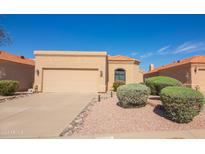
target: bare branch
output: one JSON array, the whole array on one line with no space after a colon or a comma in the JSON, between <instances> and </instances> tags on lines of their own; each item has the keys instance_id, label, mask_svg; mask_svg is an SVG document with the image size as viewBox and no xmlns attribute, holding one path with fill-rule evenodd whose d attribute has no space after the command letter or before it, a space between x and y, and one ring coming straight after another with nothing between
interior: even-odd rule
<instances>
[{"instance_id":1,"label":"bare branch","mask_svg":"<svg viewBox=\"0 0 205 154\"><path fill-rule=\"evenodd\" d=\"M10 39L9 34L5 31L6 30L1 27L0 28L0 46L2 46L7 45L11 43L11 37Z\"/></svg>"},{"instance_id":2,"label":"bare branch","mask_svg":"<svg viewBox=\"0 0 205 154\"><path fill-rule=\"evenodd\" d=\"M2 23L0 26L0 46L8 45L11 44L11 37L10 36L7 32L3 27L2 25L1 27ZM5 15L0 15L0 22L1 22L7 17Z\"/></svg>"}]
</instances>

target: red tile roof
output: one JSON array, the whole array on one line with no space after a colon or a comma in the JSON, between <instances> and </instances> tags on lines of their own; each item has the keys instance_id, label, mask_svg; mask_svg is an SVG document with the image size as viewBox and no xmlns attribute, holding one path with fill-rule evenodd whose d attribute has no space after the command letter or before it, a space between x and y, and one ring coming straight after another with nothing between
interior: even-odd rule
<instances>
[{"instance_id":1,"label":"red tile roof","mask_svg":"<svg viewBox=\"0 0 205 154\"><path fill-rule=\"evenodd\" d=\"M156 68L153 70L146 73L144 74L147 74L157 72L161 70L163 70L174 67L185 64L190 63L205 63L205 56L194 56L189 58L188 58L177 61L170 64L164 65L160 67Z\"/></svg>"},{"instance_id":2,"label":"red tile roof","mask_svg":"<svg viewBox=\"0 0 205 154\"><path fill-rule=\"evenodd\" d=\"M118 55L116 56L108 56L108 60L113 61L134 61L141 62L139 60L125 56Z\"/></svg>"},{"instance_id":3,"label":"red tile roof","mask_svg":"<svg viewBox=\"0 0 205 154\"><path fill-rule=\"evenodd\" d=\"M14 62L19 63L30 65L33 65L34 67L35 63L34 60L26 58L23 56L19 56L12 54L9 53L4 51L0 51L0 59Z\"/></svg>"}]
</instances>

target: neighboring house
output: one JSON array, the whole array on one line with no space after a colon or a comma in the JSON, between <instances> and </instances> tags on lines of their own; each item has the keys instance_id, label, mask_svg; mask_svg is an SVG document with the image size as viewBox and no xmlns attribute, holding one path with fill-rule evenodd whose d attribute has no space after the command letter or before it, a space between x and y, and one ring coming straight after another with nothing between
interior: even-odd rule
<instances>
[{"instance_id":1,"label":"neighboring house","mask_svg":"<svg viewBox=\"0 0 205 154\"><path fill-rule=\"evenodd\" d=\"M19 92L20 91L26 91L30 88L32 88L34 80L34 69L35 67L34 60L26 58L23 56L17 56L4 51L0 51L0 80L16 80L20 82Z\"/></svg>"},{"instance_id":2,"label":"neighboring house","mask_svg":"<svg viewBox=\"0 0 205 154\"><path fill-rule=\"evenodd\" d=\"M139 61L135 59L124 56L108 56L106 52L66 52L58 51L54 52L50 51L34 51L36 64L35 73L35 90L42 92L105 92L110 89L111 89L114 81L123 81L127 84L128 83L137 83L143 81L143 75L139 67Z\"/></svg>"},{"instance_id":3,"label":"neighboring house","mask_svg":"<svg viewBox=\"0 0 205 154\"><path fill-rule=\"evenodd\" d=\"M205 56L194 56L186 59L179 60L170 64L156 68L155 69L153 64L150 65L150 71L144 74L144 79L149 77L158 76L168 76L179 80L185 85L189 87L196 88L198 88L199 87L201 91L205 91Z\"/></svg>"}]
</instances>

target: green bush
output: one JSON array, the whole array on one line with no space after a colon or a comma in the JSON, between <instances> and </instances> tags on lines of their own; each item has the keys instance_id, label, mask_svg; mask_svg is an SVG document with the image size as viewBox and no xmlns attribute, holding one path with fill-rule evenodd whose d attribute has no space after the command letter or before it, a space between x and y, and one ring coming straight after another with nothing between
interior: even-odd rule
<instances>
[{"instance_id":1,"label":"green bush","mask_svg":"<svg viewBox=\"0 0 205 154\"><path fill-rule=\"evenodd\" d=\"M17 89L18 91L19 86L19 82L18 81L8 80L0 80L0 95L7 96L9 95L13 95L16 91Z\"/></svg>"},{"instance_id":2,"label":"green bush","mask_svg":"<svg viewBox=\"0 0 205 154\"><path fill-rule=\"evenodd\" d=\"M167 87L163 89L162 90L160 94L160 98L165 109L167 117L172 120L179 123L187 123L191 121L197 115L198 115L202 108L205 101L203 94L200 93L200 92L190 88L180 87L175 86L173 87Z\"/></svg>"},{"instance_id":3,"label":"green bush","mask_svg":"<svg viewBox=\"0 0 205 154\"><path fill-rule=\"evenodd\" d=\"M159 95L161 90L166 87L169 86L182 86L182 83L179 81L173 78L162 76L155 76L157 77L152 77L145 79L145 82L146 86L150 87L151 91L151 94L154 95Z\"/></svg>"},{"instance_id":4,"label":"green bush","mask_svg":"<svg viewBox=\"0 0 205 154\"><path fill-rule=\"evenodd\" d=\"M113 91L115 91L116 92L118 87L126 84L125 83L124 81L115 81L113 84Z\"/></svg>"},{"instance_id":5,"label":"green bush","mask_svg":"<svg viewBox=\"0 0 205 154\"><path fill-rule=\"evenodd\" d=\"M145 106L147 102L148 97L150 93L150 89L146 86L141 84L136 84L132 83L134 84L129 84L121 86L117 89L117 95L119 102L118 104L123 107L138 107Z\"/></svg>"}]
</instances>

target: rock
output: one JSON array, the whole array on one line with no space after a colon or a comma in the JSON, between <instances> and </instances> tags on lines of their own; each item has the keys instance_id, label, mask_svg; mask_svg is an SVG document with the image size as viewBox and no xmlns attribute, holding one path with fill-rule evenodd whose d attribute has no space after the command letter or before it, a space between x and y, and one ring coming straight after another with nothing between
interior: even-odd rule
<instances>
[{"instance_id":1,"label":"rock","mask_svg":"<svg viewBox=\"0 0 205 154\"><path fill-rule=\"evenodd\" d=\"M73 131L71 130L70 129L67 133L67 135L72 135Z\"/></svg>"},{"instance_id":2,"label":"rock","mask_svg":"<svg viewBox=\"0 0 205 154\"><path fill-rule=\"evenodd\" d=\"M70 124L68 127L69 130L73 128L73 125Z\"/></svg>"},{"instance_id":3,"label":"rock","mask_svg":"<svg viewBox=\"0 0 205 154\"><path fill-rule=\"evenodd\" d=\"M78 118L80 119L77 119L76 118L75 123L81 123L83 121L82 118Z\"/></svg>"}]
</instances>

